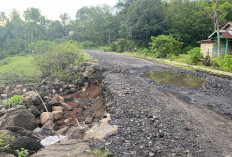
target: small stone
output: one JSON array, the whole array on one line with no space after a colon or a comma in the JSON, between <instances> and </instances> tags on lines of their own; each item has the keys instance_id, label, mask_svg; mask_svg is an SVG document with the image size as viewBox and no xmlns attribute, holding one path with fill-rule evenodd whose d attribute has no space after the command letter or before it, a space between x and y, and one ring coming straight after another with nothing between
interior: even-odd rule
<instances>
[{"instance_id":1,"label":"small stone","mask_svg":"<svg viewBox=\"0 0 232 157\"><path fill-rule=\"evenodd\" d=\"M22 85L16 85L17 90L18 89L22 87Z\"/></svg>"},{"instance_id":2,"label":"small stone","mask_svg":"<svg viewBox=\"0 0 232 157\"><path fill-rule=\"evenodd\" d=\"M64 102L64 98L61 96L59 96L59 100L60 98L59 102Z\"/></svg>"},{"instance_id":3,"label":"small stone","mask_svg":"<svg viewBox=\"0 0 232 157\"><path fill-rule=\"evenodd\" d=\"M7 94L1 94L1 97L6 98L7 98Z\"/></svg>"},{"instance_id":4,"label":"small stone","mask_svg":"<svg viewBox=\"0 0 232 157\"><path fill-rule=\"evenodd\" d=\"M185 130L190 131L192 130L192 126L188 123L189 124L185 124Z\"/></svg>"},{"instance_id":5,"label":"small stone","mask_svg":"<svg viewBox=\"0 0 232 157\"><path fill-rule=\"evenodd\" d=\"M162 138L164 137L164 133L160 132L162 133L159 133L159 137Z\"/></svg>"},{"instance_id":6,"label":"small stone","mask_svg":"<svg viewBox=\"0 0 232 157\"><path fill-rule=\"evenodd\" d=\"M52 92L54 95L56 92L56 90L53 89Z\"/></svg>"},{"instance_id":7,"label":"small stone","mask_svg":"<svg viewBox=\"0 0 232 157\"><path fill-rule=\"evenodd\" d=\"M66 95L68 96L64 96L64 100L67 101L72 101L73 99L72 95Z\"/></svg>"},{"instance_id":8,"label":"small stone","mask_svg":"<svg viewBox=\"0 0 232 157\"><path fill-rule=\"evenodd\" d=\"M68 123L70 120L69 119L65 119L64 122L64 123Z\"/></svg>"},{"instance_id":9,"label":"small stone","mask_svg":"<svg viewBox=\"0 0 232 157\"><path fill-rule=\"evenodd\" d=\"M90 124L93 120L93 118L91 117L86 117L85 122L86 124Z\"/></svg>"},{"instance_id":10,"label":"small stone","mask_svg":"<svg viewBox=\"0 0 232 157\"><path fill-rule=\"evenodd\" d=\"M73 107L69 106L67 107L67 111L72 111L73 109Z\"/></svg>"},{"instance_id":11,"label":"small stone","mask_svg":"<svg viewBox=\"0 0 232 157\"><path fill-rule=\"evenodd\" d=\"M52 109L52 111L62 111L63 113L64 107L60 106L53 106Z\"/></svg>"},{"instance_id":12,"label":"small stone","mask_svg":"<svg viewBox=\"0 0 232 157\"><path fill-rule=\"evenodd\" d=\"M153 157L154 155L154 153L153 152L149 152L149 156Z\"/></svg>"},{"instance_id":13,"label":"small stone","mask_svg":"<svg viewBox=\"0 0 232 157\"><path fill-rule=\"evenodd\" d=\"M27 89L25 88L21 91L24 93L28 92L27 91Z\"/></svg>"},{"instance_id":14,"label":"small stone","mask_svg":"<svg viewBox=\"0 0 232 157\"><path fill-rule=\"evenodd\" d=\"M56 120L57 125L62 125L63 124L62 120L58 120L57 122Z\"/></svg>"},{"instance_id":15,"label":"small stone","mask_svg":"<svg viewBox=\"0 0 232 157\"><path fill-rule=\"evenodd\" d=\"M63 114L63 112L61 111L54 111L52 112L54 120L57 120L62 118Z\"/></svg>"}]
</instances>

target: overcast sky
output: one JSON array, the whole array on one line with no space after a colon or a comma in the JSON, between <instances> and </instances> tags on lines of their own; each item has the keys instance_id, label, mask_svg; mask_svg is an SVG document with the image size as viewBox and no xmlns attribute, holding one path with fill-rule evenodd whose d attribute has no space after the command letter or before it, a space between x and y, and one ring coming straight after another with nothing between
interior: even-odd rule
<instances>
[{"instance_id":1,"label":"overcast sky","mask_svg":"<svg viewBox=\"0 0 232 157\"><path fill-rule=\"evenodd\" d=\"M25 9L30 7L34 7L40 9L42 14L43 15L50 19L58 19L60 14L63 13L67 13L74 19L77 10L84 6L95 6L103 4L107 4L111 6L114 6L117 2L119 0L0 0L0 12L6 12L8 16L11 10L12 11L14 8L18 10L22 14Z\"/></svg>"}]
</instances>

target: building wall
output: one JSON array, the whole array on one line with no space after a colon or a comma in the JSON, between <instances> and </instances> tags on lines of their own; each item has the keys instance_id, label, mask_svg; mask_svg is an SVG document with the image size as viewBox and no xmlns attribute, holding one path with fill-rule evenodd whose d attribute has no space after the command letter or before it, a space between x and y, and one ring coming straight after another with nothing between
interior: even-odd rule
<instances>
[{"instance_id":1,"label":"building wall","mask_svg":"<svg viewBox=\"0 0 232 157\"><path fill-rule=\"evenodd\" d=\"M200 50L201 48L201 53L203 53L203 57L205 58L208 54L211 58L212 57L213 47L214 44L212 43L201 43Z\"/></svg>"},{"instance_id":2,"label":"building wall","mask_svg":"<svg viewBox=\"0 0 232 157\"><path fill-rule=\"evenodd\" d=\"M231 42L232 41L228 40L228 47L226 52L226 39L221 39L220 45L221 49L221 53L220 56L222 56L222 57L226 55L227 54L231 54ZM213 49L212 57L218 57L217 50L217 40L215 40L213 46L214 44Z\"/></svg>"}]
</instances>

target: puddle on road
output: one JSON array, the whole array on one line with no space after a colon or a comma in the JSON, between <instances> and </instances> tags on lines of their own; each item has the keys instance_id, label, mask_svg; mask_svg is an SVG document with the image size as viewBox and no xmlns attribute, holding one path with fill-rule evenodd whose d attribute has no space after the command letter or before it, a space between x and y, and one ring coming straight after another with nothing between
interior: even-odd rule
<instances>
[{"instance_id":1,"label":"puddle on road","mask_svg":"<svg viewBox=\"0 0 232 157\"><path fill-rule=\"evenodd\" d=\"M207 81L197 77L193 77L187 74L174 73L170 72L162 71L151 71L147 72L144 72L140 77L147 78L156 82L162 83L167 85L183 87L187 87L202 88L206 88L206 86L205 84Z\"/></svg>"}]
</instances>

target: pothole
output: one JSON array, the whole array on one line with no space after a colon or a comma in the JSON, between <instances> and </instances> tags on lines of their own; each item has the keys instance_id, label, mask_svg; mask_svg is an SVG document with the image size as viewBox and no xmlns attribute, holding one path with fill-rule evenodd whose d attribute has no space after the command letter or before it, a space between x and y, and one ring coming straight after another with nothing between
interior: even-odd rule
<instances>
[{"instance_id":1,"label":"pothole","mask_svg":"<svg viewBox=\"0 0 232 157\"><path fill-rule=\"evenodd\" d=\"M181 87L185 87L202 88L207 88L206 84L207 82L206 80L196 77L191 76L187 74L179 73L175 73L163 71L147 71L142 74L141 77L146 78L147 78L156 82L161 83L168 85Z\"/></svg>"}]
</instances>

